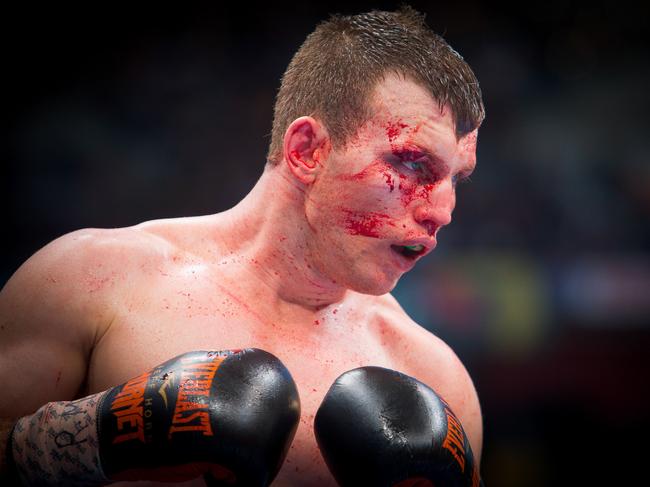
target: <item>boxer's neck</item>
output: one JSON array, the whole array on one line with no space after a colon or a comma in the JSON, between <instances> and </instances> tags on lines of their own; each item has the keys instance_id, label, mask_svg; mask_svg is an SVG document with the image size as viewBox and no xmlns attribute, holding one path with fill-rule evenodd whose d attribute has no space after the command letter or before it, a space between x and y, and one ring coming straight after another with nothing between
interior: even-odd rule
<instances>
[{"instance_id":1,"label":"boxer's neck","mask_svg":"<svg viewBox=\"0 0 650 487\"><path fill-rule=\"evenodd\" d=\"M226 213L231 230L228 245L232 252L240 257L245 269L265 285L259 292L278 306L286 304L300 306L309 310L317 311L329 305L343 301L347 290L317 270L309 251L308 239L313 237L313 230L309 228L305 216L305 188L282 167L275 167L266 169L250 193L237 205Z\"/></svg>"}]
</instances>

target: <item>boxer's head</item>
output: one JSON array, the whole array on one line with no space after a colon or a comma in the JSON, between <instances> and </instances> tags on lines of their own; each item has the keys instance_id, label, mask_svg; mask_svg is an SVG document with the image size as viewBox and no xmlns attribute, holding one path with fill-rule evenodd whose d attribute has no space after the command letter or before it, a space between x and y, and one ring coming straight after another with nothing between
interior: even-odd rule
<instances>
[{"instance_id":1,"label":"boxer's head","mask_svg":"<svg viewBox=\"0 0 650 487\"><path fill-rule=\"evenodd\" d=\"M421 256L434 248L437 230L450 222L455 202L456 181L472 172L475 162L476 134L484 115L479 87L471 71L459 55L424 25L423 19L410 9L396 13L377 12L351 17L335 17L317 28L293 59L284 77L277 102L269 164L281 162L304 187L306 221L314 237L306 240L317 268L341 285L367 294L382 294L391 290L399 278Z\"/></svg>"},{"instance_id":2,"label":"boxer's head","mask_svg":"<svg viewBox=\"0 0 650 487\"><path fill-rule=\"evenodd\" d=\"M278 164L282 159L283 140L290 123L301 116L313 116L327 128L333 147L340 148L372 114L371 95L377 83L389 73L398 73L422 86L441 106L449 105L458 138L478 128L485 115L479 84L470 68L458 53L426 25L423 16L407 6L396 12L377 11L351 16L334 16L319 25L307 38L293 58L284 74L275 104L272 137L268 155L269 164Z\"/></svg>"}]
</instances>

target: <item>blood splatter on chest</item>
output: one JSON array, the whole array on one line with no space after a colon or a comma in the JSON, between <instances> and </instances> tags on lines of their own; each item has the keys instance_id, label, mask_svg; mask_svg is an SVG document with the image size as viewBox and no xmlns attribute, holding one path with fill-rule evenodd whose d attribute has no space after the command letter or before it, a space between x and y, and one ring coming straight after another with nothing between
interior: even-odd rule
<instances>
[{"instance_id":1,"label":"blood splatter on chest","mask_svg":"<svg viewBox=\"0 0 650 487\"><path fill-rule=\"evenodd\" d=\"M310 322L281 324L273 316L255 312L249 298L242 297L233 292L223 293L210 299L198 289L192 287L162 294L157 298L169 306L161 308L146 304L150 300L140 300L140 307L131 306L129 312L118 317L114 325L94 352L91 386L91 392L102 390L125 381L176 355L192 350L218 350L253 347L266 350L280 358L292 375L298 387L301 400L301 417L295 437L285 462L273 485L281 486L298 485L336 485L323 460L313 435L313 419L326 392L338 376L348 370L364 365L394 366L374 339L350 329L345 341L337 335L328 335L325 330L329 327L362 321L367 318L361 317L351 318L348 312L335 308L325 315L319 314ZM201 313L194 313L193 309L200 309ZM309 330L299 329L309 325Z\"/></svg>"}]
</instances>

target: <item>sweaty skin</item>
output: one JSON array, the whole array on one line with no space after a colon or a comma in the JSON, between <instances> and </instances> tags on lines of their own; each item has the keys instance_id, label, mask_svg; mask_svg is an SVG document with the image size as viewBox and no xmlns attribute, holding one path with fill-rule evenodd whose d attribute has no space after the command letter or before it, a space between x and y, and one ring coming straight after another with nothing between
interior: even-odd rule
<instances>
[{"instance_id":1,"label":"sweaty skin","mask_svg":"<svg viewBox=\"0 0 650 487\"><path fill-rule=\"evenodd\" d=\"M412 321L389 293L400 277L435 246L438 230L451 221L457 180L469 175L475 166L476 132L457 140L450 110L440 106L420 86L398 77L388 77L374 90L374 114L345 147L332 148L325 128L315 118L303 117L288 127L282 162L266 169L253 190L235 207L217 215L146 222L134 227L111 230L86 229L63 236L32 256L13 276L0 295L0 417L13 418L32 413L48 401L69 400L102 391L123 382L176 355L193 350L218 350L256 347L277 355L290 371L298 387L303 412L295 439L274 486L335 486L320 454L313 433L313 417L330 385L344 372L360 366L373 365L398 370L427 384L447 401L464 426L476 458L480 458L482 436L481 413L475 389L464 367L448 346ZM406 259L392 247L407 245L420 250L414 259ZM200 479L182 485L205 485Z\"/></svg>"}]
</instances>

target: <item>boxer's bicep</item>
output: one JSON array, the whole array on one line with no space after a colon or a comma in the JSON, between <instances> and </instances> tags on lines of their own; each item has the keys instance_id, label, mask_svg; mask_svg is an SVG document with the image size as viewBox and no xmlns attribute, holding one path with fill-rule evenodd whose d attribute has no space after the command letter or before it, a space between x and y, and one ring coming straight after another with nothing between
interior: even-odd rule
<instances>
[{"instance_id":1,"label":"boxer's bicep","mask_svg":"<svg viewBox=\"0 0 650 487\"><path fill-rule=\"evenodd\" d=\"M48 401L71 399L77 394L86 374L87 359L95 331L92 326L90 316L86 324L85 308L77 289L75 260L80 258L78 250L65 243L65 236L63 242L53 243L38 252L20 267L7 283L0 293L0 417L20 416L31 413Z\"/></svg>"},{"instance_id":2,"label":"boxer's bicep","mask_svg":"<svg viewBox=\"0 0 650 487\"><path fill-rule=\"evenodd\" d=\"M454 351L444 342L430 332L420 329L418 333L418 339L413 341L413 345L418 351L417 357L427 357L427 360L417 360L412 363L413 375L434 389L450 406L453 412L459 419L471 446L476 465L480 465L483 437L483 427L482 414L478 395L472 379L466 368Z\"/></svg>"},{"instance_id":3,"label":"boxer's bicep","mask_svg":"<svg viewBox=\"0 0 650 487\"><path fill-rule=\"evenodd\" d=\"M429 386L448 402L460 421L471 446L477 466L480 462L483 438L483 425L481 409L478 395L471 377L464 365L451 347L431 332L411 319L393 296L388 294L383 296L382 305L382 315L385 323L391 323L396 332L394 345L399 345L400 350L409 350L408 354L400 353L404 366L401 370Z\"/></svg>"},{"instance_id":4,"label":"boxer's bicep","mask_svg":"<svg viewBox=\"0 0 650 487\"><path fill-rule=\"evenodd\" d=\"M445 387L448 400L451 408L460 420L463 428L471 446L476 465L479 466L481 457L483 437L483 429L481 408L477 392L473 382L467 370L455 353L446 345L448 355L447 359L449 375L446 379L447 383Z\"/></svg>"},{"instance_id":5,"label":"boxer's bicep","mask_svg":"<svg viewBox=\"0 0 650 487\"><path fill-rule=\"evenodd\" d=\"M60 342L55 342L45 337L38 337L31 339L17 339L1 346L0 371L0 417L17 417L32 413L46 402L58 400L69 400L76 396L84 380L86 367L85 357L79 350Z\"/></svg>"},{"instance_id":6,"label":"boxer's bicep","mask_svg":"<svg viewBox=\"0 0 650 487\"><path fill-rule=\"evenodd\" d=\"M483 442L483 421L479 398L472 380L463 366L463 370L466 377L465 394L466 398L465 403L466 405L463 414L465 418L465 429L474 454L476 465L480 467Z\"/></svg>"}]
</instances>

